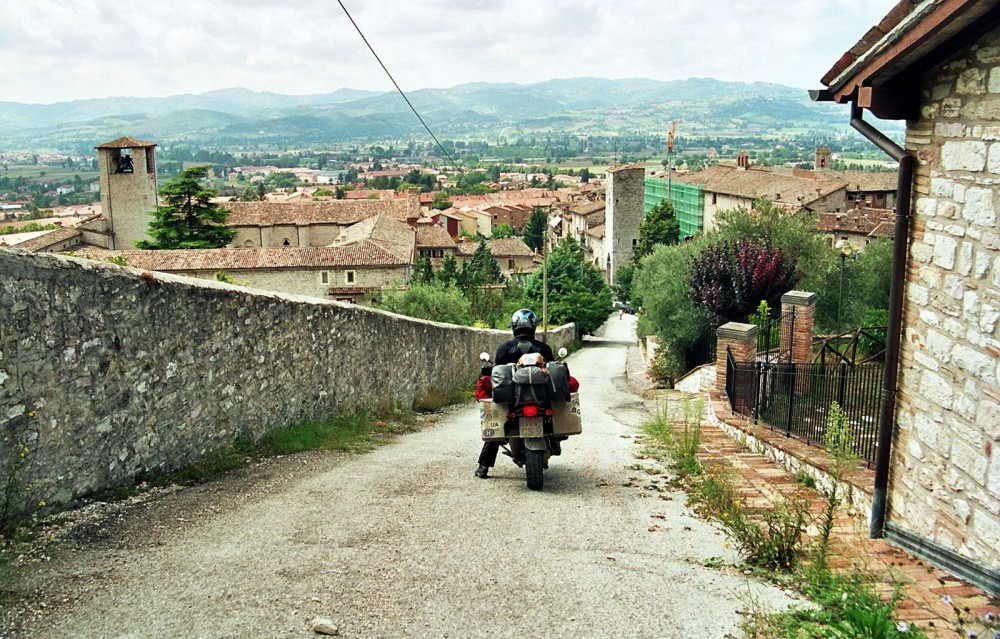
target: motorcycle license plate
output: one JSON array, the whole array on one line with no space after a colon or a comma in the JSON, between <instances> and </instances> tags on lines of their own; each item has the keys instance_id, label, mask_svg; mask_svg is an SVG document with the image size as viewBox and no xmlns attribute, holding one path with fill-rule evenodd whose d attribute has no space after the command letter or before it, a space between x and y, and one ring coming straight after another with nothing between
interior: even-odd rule
<instances>
[{"instance_id":1,"label":"motorcycle license plate","mask_svg":"<svg viewBox=\"0 0 1000 639\"><path fill-rule=\"evenodd\" d=\"M543 437L544 433L543 419L540 417L526 418L528 417L521 417L519 423L520 433L520 437L525 438Z\"/></svg>"}]
</instances>

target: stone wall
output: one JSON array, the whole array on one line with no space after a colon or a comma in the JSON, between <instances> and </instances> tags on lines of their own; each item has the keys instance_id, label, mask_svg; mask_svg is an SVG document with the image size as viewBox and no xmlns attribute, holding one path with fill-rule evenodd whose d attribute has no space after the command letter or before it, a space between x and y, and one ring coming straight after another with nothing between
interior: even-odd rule
<instances>
[{"instance_id":1,"label":"stone wall","mask_svg":"<svg viewBox=\"0 0 1000 639\"><path fill-rule=\"evenodd\" d=\"M1000 317L1000 235L997 228L997 186L1000 182L1000 31L996 30L925 76L922 83L922 120L909 123L906 146L918 156L913 231L908 267L900 387L897 415L899 431L891 480L889 520L962 555L994 568L1000 567L1000 403L997 324Z\"/></svg>"},{"instance_id":2,"label":"stone wall","mask_svg":"<svg viewBox=\"0 0 1000 639\"><path fill-rule=\"evenodd\" d=\"M361 407L406 406L431 391L473 387L481 350L491 352L509 334L411 319L354 305L267 292L165 274L144 272L95 261L0 249L0 478L14 477L13 507L31 510L43 501L53 505L131 482L143 473L181 468L237 436L261 437L265 432ZM572 325L557 330L548 340L555 350L574 339Z\"/></svg>"}]
</instances>

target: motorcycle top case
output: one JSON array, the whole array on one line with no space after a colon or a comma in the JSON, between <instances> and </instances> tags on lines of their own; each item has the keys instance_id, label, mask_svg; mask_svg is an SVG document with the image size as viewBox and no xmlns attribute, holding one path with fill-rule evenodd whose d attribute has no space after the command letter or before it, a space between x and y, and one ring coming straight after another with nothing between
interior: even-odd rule
<instances>
[{"instance_id":1,"label":"motorcycle top case","mask_svg":"<svg viewBox=\"0 0 1000 639\"><path fill-rule=\"evenodd\" d=\"M552 402L567 402L571 400L571 395L569 381L570 376L568 367L565 362L558 361L554 362L550 362L547 367L552 384Z\"/></svg>"},{"instance_id":2,"label":"motorcycle top case","mask_svg":"<svg viewBox=\"0 0 1000 639\"><path fill-rule=\"evenodd\" d=\"M513 380L514 364L500 364L494 366L492 370L491 377L493 391L493 401L499 403L508 404L513 400L514 392Z\"/></svg>"}]
</instances>

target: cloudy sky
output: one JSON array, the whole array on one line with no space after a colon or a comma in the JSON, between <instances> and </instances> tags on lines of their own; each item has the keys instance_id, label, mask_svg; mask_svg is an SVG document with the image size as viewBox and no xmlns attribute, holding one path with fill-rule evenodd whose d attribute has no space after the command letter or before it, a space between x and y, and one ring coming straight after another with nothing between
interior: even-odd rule
<instances>
[{"instance_id":1,"label":"cloudy sky","mask_svg":"<svg viewBox=\"0 0 1000 639\"><path fill-rule=\"evenodd\" d=\"M472 81L532 83L548 79L587 76L670 80L701 76L736 81L763 81L816 89L824 72L897 2L893 0L390 0L342 0L404 90L452 86ZM0 24L0 102L45 103L84 98L123 96L162 96L237 87L291 94L323 93L342 88L392 90L392 86L334 0L8 0Z\"/></svg>"}]
</instances>

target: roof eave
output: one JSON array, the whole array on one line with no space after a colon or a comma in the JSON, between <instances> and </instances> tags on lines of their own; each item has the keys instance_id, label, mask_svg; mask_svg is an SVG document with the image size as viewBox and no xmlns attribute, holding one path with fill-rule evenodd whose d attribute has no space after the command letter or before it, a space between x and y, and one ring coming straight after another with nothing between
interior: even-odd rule
<instances>
[{"instance_id":1,"label":"roof eave","mask_svg":"<svg viewBox=\"0 0 1000 639\"><path fill-rule=\"evenodd\" d=\"M888 119L912 119L918 115L915 111L917 84L905 80L939 62L968 40L967 32L984 28L993 23L1000 15L1000 0L913 0L914 8L882 36L863 49L872 37L872 31L842 57L821 81L829 88L809 91L814 101L854 102L860 107L870 109L876 116ZM845 66L844 60L854 60Z\"/></svg>"}]
</instances>

